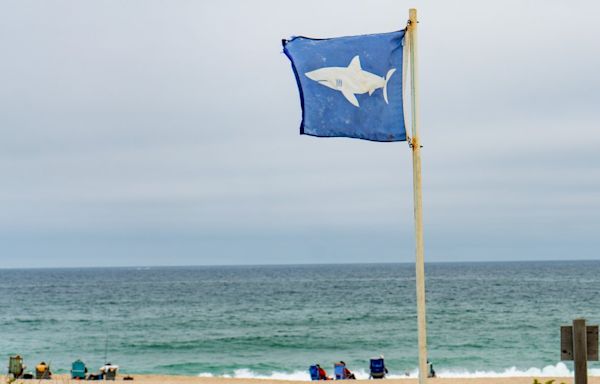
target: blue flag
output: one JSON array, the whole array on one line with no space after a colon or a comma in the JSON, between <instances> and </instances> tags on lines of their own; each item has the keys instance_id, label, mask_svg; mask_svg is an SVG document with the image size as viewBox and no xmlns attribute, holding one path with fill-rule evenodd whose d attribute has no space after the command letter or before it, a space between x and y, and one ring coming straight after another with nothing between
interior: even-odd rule
<instances>
[{"instance_id":1,"label":"blue flag","mask_svg":"<svg viewBox=\"0 0 600 384\"><path fill-rule=\"evenodd\" d=\"M325 39L314 39L303 37L295 37L290 40L283 40L284 52L291 61L299 89L302 108L301 134L323 137L347 137L378 141L406 141L403 105L403 44L405 30L396 32Z\"/></svg>"}]
</instances>

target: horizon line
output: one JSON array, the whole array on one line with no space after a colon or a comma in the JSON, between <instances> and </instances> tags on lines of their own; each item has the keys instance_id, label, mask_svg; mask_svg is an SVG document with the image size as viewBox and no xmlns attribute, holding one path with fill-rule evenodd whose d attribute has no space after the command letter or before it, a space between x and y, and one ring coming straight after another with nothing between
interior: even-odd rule
<instances>
[{"instance_id":1,"label":"horizon line","mask_svg":"<svg viewBox=\"0 0 600 384\"><path fill-rule=\"evenodd\" d=\"M7 270L27 270L68 269L120 269L143 268L213 268L236 267L280 267L332 265L395 265L414 264L414 261L408 262L404 261L400 262L383 262L348 262L344 263L338 262L308 263L271 264L269 263L259 264L192 264L170 265L140 265L108 266L93 265L91 266L76 266L22 267L4 267L0 266L0 271ZM506 263L532 263L575 262L600 261L600 259L528 259L524 260L475 260L453 261L437 261L425 262L425 264L474 264L495 263L499 264Z\"/></svg>"}]
</instances>

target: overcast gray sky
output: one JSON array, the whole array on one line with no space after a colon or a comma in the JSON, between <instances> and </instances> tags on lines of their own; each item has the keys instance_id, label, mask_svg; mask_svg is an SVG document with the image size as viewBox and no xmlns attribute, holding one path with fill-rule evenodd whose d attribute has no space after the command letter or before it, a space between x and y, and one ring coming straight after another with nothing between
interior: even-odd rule
<instances>
[{"instance_id":1,"label":"overcast gray sky","mask_svg":"<svg viewBox=\"0 0 600 384\"><path fill-rule=\"evenodd\" d=\"M287 58L281 52L281 38L297 35L328 37L391 31L404 28L409 6L418 7L422 125L426 260L433 261L562 259L597 259L600 255L600 24L597 20L600 6L593 1L404 1L400 0L212 1L55 1L3 0L0 7L0 267L128 265L239 264L334 262L409 262L413 260L412 167L407 143L377 143L348 139L320 139L298 135L301 112L295 80Z\"/></svg>"}]
</instances>

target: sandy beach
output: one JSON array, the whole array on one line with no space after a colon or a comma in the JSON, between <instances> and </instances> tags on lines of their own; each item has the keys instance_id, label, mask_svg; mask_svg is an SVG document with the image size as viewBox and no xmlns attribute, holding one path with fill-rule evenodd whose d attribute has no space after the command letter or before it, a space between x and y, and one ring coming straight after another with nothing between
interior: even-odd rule
<instances>
[{"instance_id":1,"label":"sandy beach","mask_svg":"<svg viewBox=\"0 0 600 384\"><path fill-rule=\"evenodd\" d=\"M133 383L156 384L222 384L226 383L243 384L269 384L306 383L307 381L246 378L197 377L191 376L159 375L132 375L134 379ZM532 384L536 377L503 377L498 378L482 377L480 378L439 378L429 379L428 382L433 384ZM44 384L60 384L81 382L78 380L71 380L68 375L55 375L53 379L43 381ZM395 378L393 379L385 379L380 383L395 384L418 384L417 378ZM540 382L544 383L555 378L554 384L564 383L569 384L573 384L573 378L557 377L537 377ZM592 384L600 384L600 377L589 377L588 383ZM33 382L40 383L40 380L19 380L15 383L22 383ZM123 382L122 377L115 380L118 382ZM365 382L368 380L358 380L357 381Z\"/></svg>"}]
</instances>

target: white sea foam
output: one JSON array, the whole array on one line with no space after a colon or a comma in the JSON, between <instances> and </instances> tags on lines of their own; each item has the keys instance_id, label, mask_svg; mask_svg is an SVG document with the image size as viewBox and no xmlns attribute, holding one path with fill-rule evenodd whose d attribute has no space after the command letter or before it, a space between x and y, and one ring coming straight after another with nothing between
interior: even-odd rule
<instances>
[{"instance_id":1,"label":"white sea foam","mask_svg":"<svg viewBox=\"0 0 600 384\"><path fill-rule=\"evenodd\" d=\"M542 368L533 367L525 370L521 370L514 367L507 368L501 371L483 370L477 370L473 371L457 369L452 369L446 370L442 369L436 370L437 376L443 378L485 378L508 377L551 377L555 378L564 377L573 377L574 373L568 368L566 364L560 362L555 365L549 365ZM230 374L221 376L227 378L251 378L264 379L287 380L310 381L308 371L301 371L287 372L277 371L267 374L256 373L248 369L239 369ZM418 371L415 369L407 372L397 372L391 371L388 377L393 378L416 378ZM353 371L358 379L367 379L369 376L368 372L364 370ZM600 376L600 368L589 369L589 376ZM215 377L210 373L200 373L198 377Z\"/></svg>"}]
</instances>

